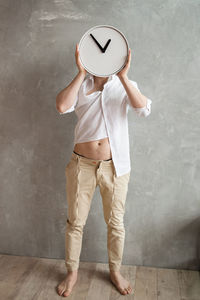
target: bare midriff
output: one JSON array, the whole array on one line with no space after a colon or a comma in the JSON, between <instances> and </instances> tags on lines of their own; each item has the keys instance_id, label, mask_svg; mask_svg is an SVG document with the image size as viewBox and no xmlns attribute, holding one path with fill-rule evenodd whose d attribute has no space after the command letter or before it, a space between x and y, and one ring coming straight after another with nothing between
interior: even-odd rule
<instances>
[{"instance_id":1,"label":"bare midriff","mask_svg":"<svg viewBox=\"0 0 200 300\"><path fill-rule=\"evenodd\" d=\"M106 160L112 158L112 155L110 147L109 139L108 137L106 138L93 141L86 142L80 143L75 144L74 149L75 152L88 158L100 160Z\"/></svg>"}]
</instances>

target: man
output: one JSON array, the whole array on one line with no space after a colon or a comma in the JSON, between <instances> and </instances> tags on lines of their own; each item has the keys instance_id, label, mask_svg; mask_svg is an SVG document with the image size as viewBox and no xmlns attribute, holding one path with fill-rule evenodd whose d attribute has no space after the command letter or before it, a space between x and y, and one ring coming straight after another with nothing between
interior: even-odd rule
<instances>
[{"instance_id":1,"label":"man","mask_svg":"<svg viewBox=\"0 0 200 300\"><path fill-rule=\"evenodd\" d=\"M125 211L125 204L130 174L130 166L127 112L131 108L140 116L148 116L151 112L151 105L152 101L143 95L137 86L136 82L129 80L127 74L130 67L131 57L131 53L130 48L127 63L122 70L115 75L107 77L86 76L87 72L80 63L79 52L77 43L75 55L76 61L79 72L68 86L57 95L56 102L56 108L60 114L67 113L75 110L78 117L78 122L75 129L74 150L70 160L66 167L68 215L66 229L66 256L65 263L68 270L67 277L58 285L58 295L69 296L77 280L80 252L81 252L83 229L87 219L92 199L96 186L99 185L103 202L104 216L107 226L107 241L109 261L110 277L111 280L121 294L130 294L132 290L131 283L120 274L120 269L123 252L125 233L123 218Z\"/></svg>"}]
</instances>

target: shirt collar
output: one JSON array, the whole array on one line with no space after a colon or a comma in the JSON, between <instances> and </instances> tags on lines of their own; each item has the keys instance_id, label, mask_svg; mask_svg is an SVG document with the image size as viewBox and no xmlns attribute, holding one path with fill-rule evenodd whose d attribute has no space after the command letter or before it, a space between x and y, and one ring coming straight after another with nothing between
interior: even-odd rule
<instances>
[{"instance_id":1,"label":"shirt collar","mask_svg":"<svg viewBox=\"0 0 200 300\"><path fill-rule=\"evenodd\" d=\"M112 81L115 77L117 75L113 74L109 76L107 77L109 77L106 83L106 84L110 81ZM89 73L88 76L89 79L93 81L91 82L94 83L94 79L93 75Z\"/></svg>"}]
</instances>

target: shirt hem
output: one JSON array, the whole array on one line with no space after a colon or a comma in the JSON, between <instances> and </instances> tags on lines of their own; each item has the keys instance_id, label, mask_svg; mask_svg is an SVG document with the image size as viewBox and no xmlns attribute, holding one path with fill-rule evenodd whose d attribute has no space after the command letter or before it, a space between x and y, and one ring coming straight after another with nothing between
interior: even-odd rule
<instances>
[{"instance_id":1,"label":"shirt hem","mask_svg":"<svg viewBox=\"0 0 200 300\"><path fill-rule=\"evenodd\" d=\"M102 137L96 138L92 138L84 140L82 140L78 141L80 140L76 141L78 140L74 141L74 144L78 143L82 143L91 141L95 141L101 139L107 138L109 136L104 136Z\"/></svg>"}]
</instances>

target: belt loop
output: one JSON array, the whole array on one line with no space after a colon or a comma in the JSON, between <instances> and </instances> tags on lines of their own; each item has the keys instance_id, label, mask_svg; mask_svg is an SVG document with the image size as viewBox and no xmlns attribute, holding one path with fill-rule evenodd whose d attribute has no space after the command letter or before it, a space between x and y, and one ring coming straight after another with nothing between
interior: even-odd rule
<instances>
[{"instance_id":1,"label":"belt loop","mask_svg":"<svg viewBox=\"0 0 200 300\"><path fill-rule=\"evenodd\" d=\"M78 162L80 161L81 157L78 155L76 155Z\"/></svg>"}]
</instances>

